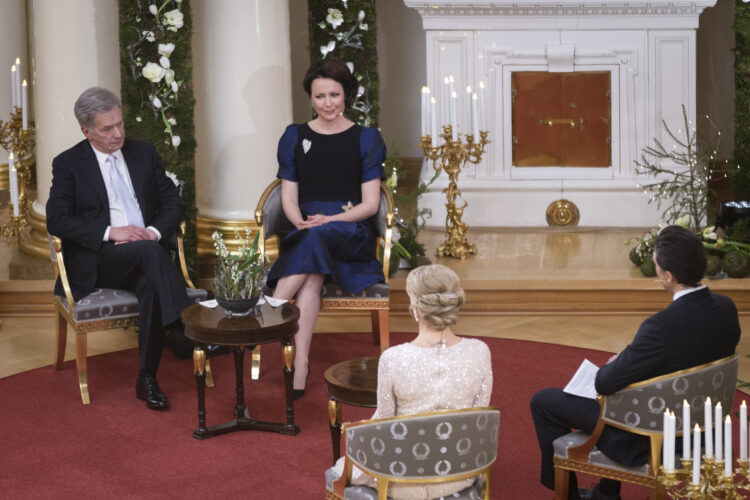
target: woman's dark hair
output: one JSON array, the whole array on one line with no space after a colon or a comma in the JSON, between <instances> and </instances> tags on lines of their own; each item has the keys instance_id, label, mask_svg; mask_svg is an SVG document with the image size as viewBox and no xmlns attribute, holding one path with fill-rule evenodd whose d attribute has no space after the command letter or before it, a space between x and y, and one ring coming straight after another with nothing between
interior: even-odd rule
<instances>
[{"instance_id":1,"label":"woman's dark hair","mask_svg":"<svg viewBox=\"0 0 750 500\"><path fill-rule=\"evenodd\" d=\"M683 227L673 225L663 228L659 233L655 245L656 262L662 269L671 273L680 284L691 287L698 286L705 272L707 263L705 251L699 237Z\"/></svg>"},{"instance_id":2,"label":"woman's dark hair","mask_svg":"<svg viewBox=\"0 0 750 500\"><path fill-rule=\"evenodd\" d=\"M311 85L314 80L320 78L326 78L335 80L342 85L344 91L346 107L352 106L357 96L358 84L356 79L352 74L348 67L342 60L335 58L325 58L314 63L307 71L303 81L303 87L307 94L311 97Z\"/></svg>"}]
</instances>

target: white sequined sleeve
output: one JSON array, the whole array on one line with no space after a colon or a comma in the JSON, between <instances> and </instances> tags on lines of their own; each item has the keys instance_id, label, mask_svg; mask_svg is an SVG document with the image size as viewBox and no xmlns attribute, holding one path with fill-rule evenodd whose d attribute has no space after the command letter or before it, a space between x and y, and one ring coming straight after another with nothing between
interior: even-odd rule
<instances>
[{"instance_id":1,"label":"white sequined sleeve","mask_svg":"<svg viewBox=\"0 0 750 500\"><path fill-rule=\"evenodd\" d=\"M479 391L475 397L474 402L474 407L484 407L489 406L491 396L493 380L491 358L490 351L486 344L482 342L481 345L482 346L480 355L478 365L482 371L483 375L481 386Z\"/></svg>"},{"instance_id":2,"label":"white sequined sleeve","mask_svg":"<svg viewBox=\"0 0 750 500\"><path fill-rule=\"evenodd\" d=\"M372 418L384 418L396 416L396 403L394 393L394 389L393 366L391 362L391 355L387 349L381 356L379 361L378 370L377 397L377 408Z\"/></svg>"}]
</instances>

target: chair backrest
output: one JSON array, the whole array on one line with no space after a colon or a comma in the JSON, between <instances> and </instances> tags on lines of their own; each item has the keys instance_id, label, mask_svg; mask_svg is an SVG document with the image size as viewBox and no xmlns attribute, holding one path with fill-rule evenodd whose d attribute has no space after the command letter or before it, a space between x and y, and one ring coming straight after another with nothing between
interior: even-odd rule
<instances>
[{"instance_id":1,"label":"chair backrest","mask_svg":"<svg viewBox=\"0 0 750 500\"><path fill-rule=\"evenodd\" d=\"M709 396L713 405L720 401L726 413L731 410L735 393L738 369L738 357L734 355L713 362L646 380L629 386L603 399L602 418L607 424L640 434L651 434L663 432L663 415L666 409L671 409L676 415L676 432L682 434L682 406L685 399L691 406L691 426L697 423L703 428L704 416L704 402Z\"/></svg>"},{"instance_id":2,"label":"chair backrest","mask_svg":"<svg viewBox=\"0 0 750 500\"><path fill-rule=\"evenodd\" d=\"M346 425L346 455L356 466L374 476L392 481L428 481L436 478L439 482L477 475L490 467L497 457L500 411L496 408L473 408L462 410L452 410L364 421Z\"/></svg>"}]
</instances>

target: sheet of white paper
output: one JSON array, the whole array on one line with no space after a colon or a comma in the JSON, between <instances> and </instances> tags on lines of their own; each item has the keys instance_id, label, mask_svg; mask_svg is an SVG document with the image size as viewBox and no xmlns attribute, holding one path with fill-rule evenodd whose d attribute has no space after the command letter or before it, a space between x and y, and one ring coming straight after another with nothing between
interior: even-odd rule
<instances>
[{"instance_id":1,"label":"sheet of white paper","mask_svg":"<svg viewBox=\"0 0 750 500\"><path fill-rule=\"evenodd\" d=\"M287 300L283 299L277 299L272 297L266 296L262 296L258 302L258 305L261 305L267 302L271 307L277 307L287 302Z\"/></svg>"},{"instance_id":2,"label":"sheet of white paper","mask_svg":"<svg viewBox=\"0 0 750 500\"><path fill-rule=\"evenodd\" d=\"M208 300L199 302L202 306L213 309L217 307L218 306L218 302L214 299L210 300Z\"/></svg>"},{"instance_id":3,"label":"sheet of white paper","mask_svg":"<svg viewBox=\"0 0 750 500\"><path fill-rule=\"evenodd\" d=\"M574 375L562 391L570 394L591 399L596 399L595 378L599 368L594 364L585 358Z\"/></svg>"}]
</instances>

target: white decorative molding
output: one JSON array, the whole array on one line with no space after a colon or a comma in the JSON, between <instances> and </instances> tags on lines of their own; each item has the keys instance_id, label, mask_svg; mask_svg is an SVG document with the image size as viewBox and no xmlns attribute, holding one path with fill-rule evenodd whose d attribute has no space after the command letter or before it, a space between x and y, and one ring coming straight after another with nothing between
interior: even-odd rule
<instances>
[{"instance_id":1,"label":"white decorative molding","mask_svg":"<svg viewBox=\"0 0 750 500\"><path fill-rule=\"evenodd\" d=\"M509 1L481 2L470 0L434 0L427 2L415 0L404 0L405 5L415 9L423 16L552 16L556 17L561 16L699 16L703 9L714 6L717 0L689 1L669 0L655 1L619 2L554 0L547 2L542 1L530 2Z\"/></svg>"}]
</instances>

